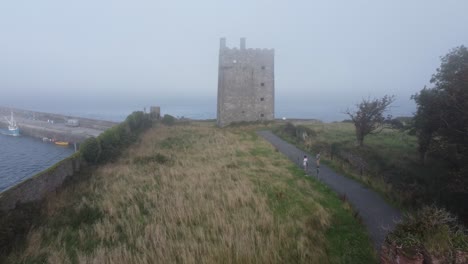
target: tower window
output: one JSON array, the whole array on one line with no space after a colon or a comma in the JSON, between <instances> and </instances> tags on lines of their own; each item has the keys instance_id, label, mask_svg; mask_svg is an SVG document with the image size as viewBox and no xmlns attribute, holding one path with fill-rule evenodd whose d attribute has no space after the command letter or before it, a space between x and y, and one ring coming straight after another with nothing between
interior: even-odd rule
<instances>
[{"instance_id":1,"label":"tower window","mask_svg":"<svg viewBox=\"0 0 468 264\"><path fill-rule=\"evenodd\" d=\"M261 66L261 69L264 70L265 70L265 66Z\"/></svg>"},{"instance_id":2,"label":"tower window","mask_svg":"<svg viewBox=\"0 0 468 264\"><path fill-rule=\"evenodd\" d=\"M264 117L264 114L259 115L262 117Z\"/></svg>"},{"instance_id":3,"label":"tower window","mask_svg":"<svg viewBox=\"0 0 468 264\"><path fill-rule=\"evenodd\" d=\"M264 101L264 100L263 96L261 99L260 97L260 101Z\"/></svg>"},{"instance_id":4,"label":"tower window","mask_svg":"<svg viewBox=\"0 0 468 264\"><path fill-rule=\"evenodd\" d=\"M262 81L261 86L263 87L265 85Z\"/></svg>"}]
</instances>

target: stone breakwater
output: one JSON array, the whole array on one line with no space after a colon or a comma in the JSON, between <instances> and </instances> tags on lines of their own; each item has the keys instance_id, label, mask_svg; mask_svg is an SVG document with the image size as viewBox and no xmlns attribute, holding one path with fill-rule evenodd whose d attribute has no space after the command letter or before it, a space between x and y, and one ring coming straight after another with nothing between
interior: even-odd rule
<instances>
[{"instance_id":1,"label":"stone breakwater","mask_svg":"<svg viewBox=\"0 0 468 264\"><path fill-rule=\"evenodd\" d=\"M61 186L65 179L73 175L80 170L81 164L80 156L76 154L70 157L65 159L46 170L37 174L34 176L0 193L0 212L14 209L19 204L30 202L39 201L43 199L47 193L55 191L59 187Z\"/></svg>"},{"instance_id":2,"label":"stone breakwater","mask_svg":"<svg viewBox=\"0 0 468 264\"><path fill-rule=\"evenodd\" d=\"M105 130L113 126L119 124L115 122L70 116L19 109L12 108L0 107L0 127L6 127L8 122L1 116L9 116L12 111L20 129L21 134L37 138L45 138L55 139L59 141L66 141L75 143L79 143L92 136L96 137ZM70 126L67 126L67 120L72 119L78 120L79 126L74 127Z\"/></svg>"}]
</instances>

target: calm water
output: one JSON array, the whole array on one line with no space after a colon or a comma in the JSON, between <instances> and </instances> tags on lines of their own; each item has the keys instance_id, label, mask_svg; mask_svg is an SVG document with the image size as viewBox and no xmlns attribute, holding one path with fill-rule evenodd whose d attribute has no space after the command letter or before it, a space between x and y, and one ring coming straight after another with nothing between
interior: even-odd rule
<instances>
[{"instance_id":1,"label":"calm water","mask_svg":"<svg viewBox=\"0 0 468 264\"><path fill-rule=\"evenodd\" d=\"M58 146L48 143L44 143L40 140L28 137L21 136L19 137L13 137L0 134L0 192L18 183L31 176L46 169L61 160L69 156L73 153L73 148L67 148Z\"/></svg>"}]
</instances>

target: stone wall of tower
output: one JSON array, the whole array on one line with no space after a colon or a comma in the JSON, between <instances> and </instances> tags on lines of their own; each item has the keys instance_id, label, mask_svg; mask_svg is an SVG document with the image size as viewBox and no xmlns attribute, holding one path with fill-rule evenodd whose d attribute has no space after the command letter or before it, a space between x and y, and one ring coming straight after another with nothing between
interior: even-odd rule
<instances>
[{"instance_id":1,"label":"stone wall of tower","mask_svg":"<svg viewBox=\"0 0 468 264\"><path fill-rule=\"evenodd\" d=\"M274 120L274 49L249 49L245 48L245 39L241 39L240 49L226 47L226 42L224 38L220 42L218 88L217 125L222 127L228 125L233 122L249 121L259 121Z\"/></svg>"}]
</instances>

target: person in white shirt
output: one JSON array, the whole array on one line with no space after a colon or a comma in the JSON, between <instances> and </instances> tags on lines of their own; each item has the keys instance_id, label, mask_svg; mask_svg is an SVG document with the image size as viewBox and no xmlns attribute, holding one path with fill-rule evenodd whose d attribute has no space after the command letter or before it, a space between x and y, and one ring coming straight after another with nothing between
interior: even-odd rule
<instances>
[{"instance_id":1,"label":"person in white shirt","mask_svg":"<svg viewBox=\"0 0 468 264\"><path fill-rule=\"evenodd\" d=\"M308 159L307 155L304 155L303 161L303 165L304 171L307 171L308 163Z\"/></svg>"}]
</instances>

